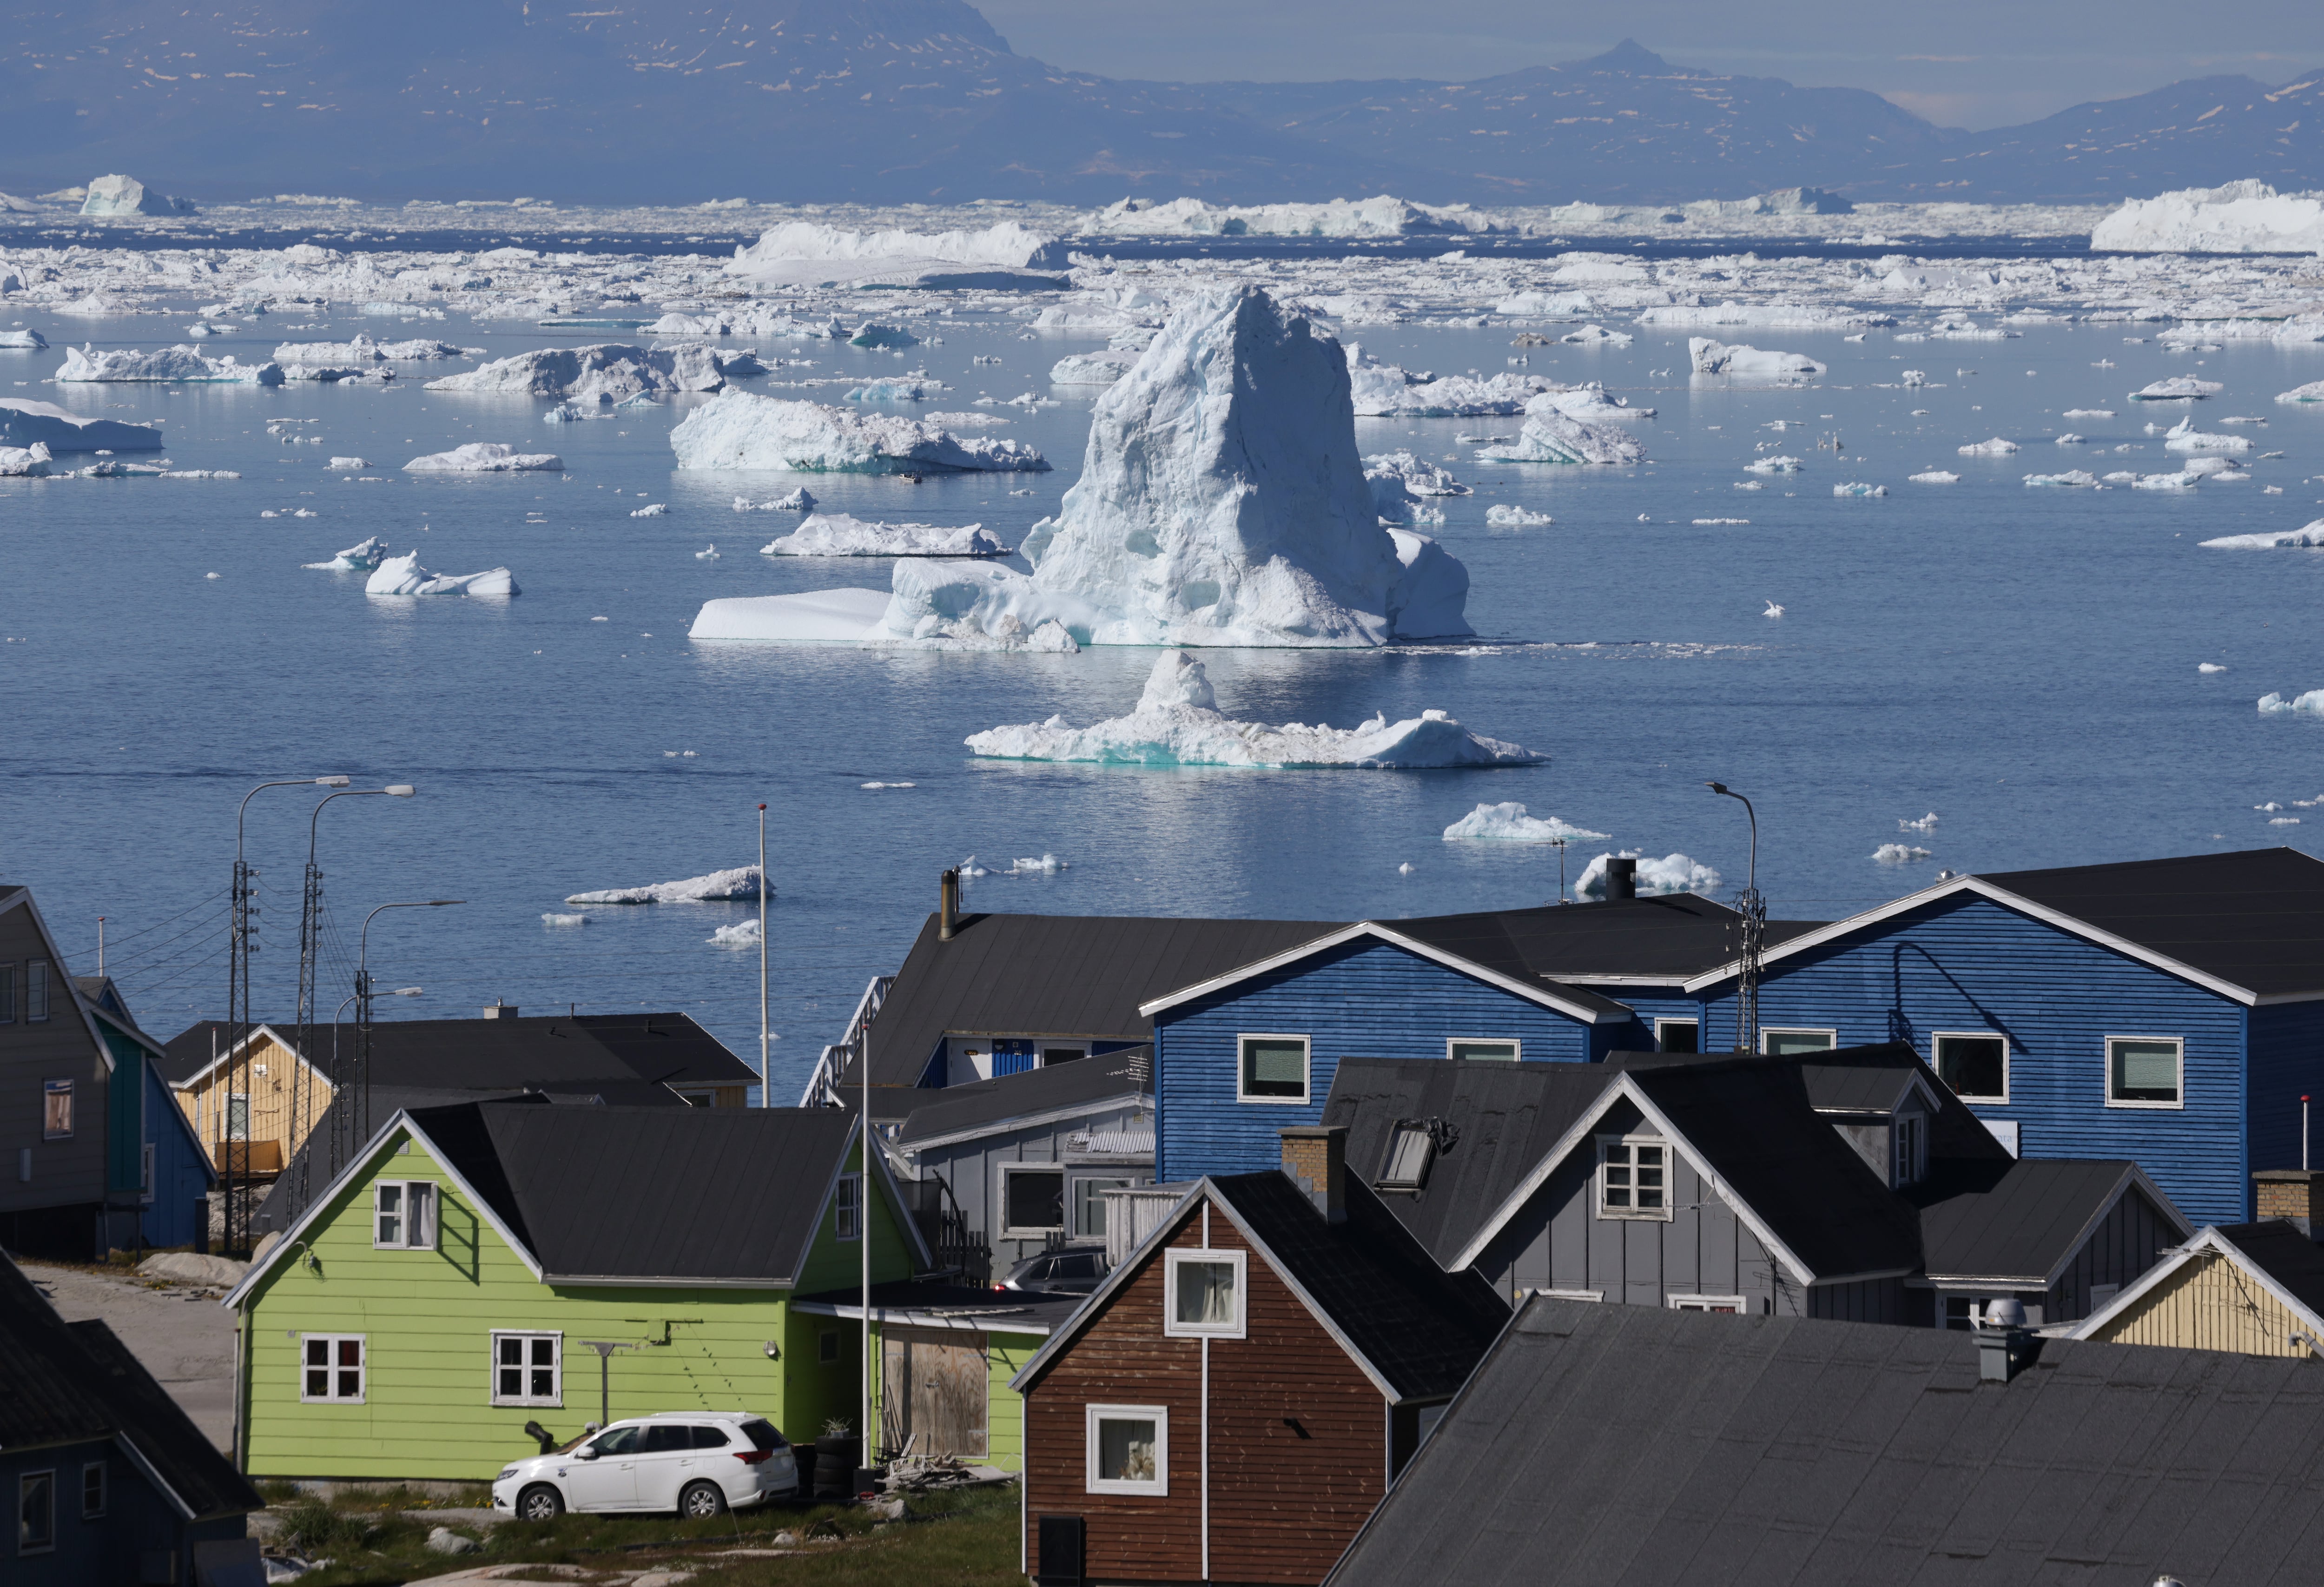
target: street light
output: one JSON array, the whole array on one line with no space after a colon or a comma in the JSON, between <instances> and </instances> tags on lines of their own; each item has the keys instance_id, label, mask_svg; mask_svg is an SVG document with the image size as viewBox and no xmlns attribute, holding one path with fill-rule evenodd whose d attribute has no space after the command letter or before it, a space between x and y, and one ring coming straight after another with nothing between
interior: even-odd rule
<instances>
[{"instance_id":1,"label":"street light","mask_svg":"<svg viewBox=\"0 0 2324 1587\"><path fill-rule=\"evenodd\" d=\"M350 1156L354 1145L368 1140L371 1008L372 992L367 969L367 943L369 926L380 912L394 909L453 907L466 902L458 899L391 902L375 907L366 916L359 937L359 964L355 997L357 1001L359 1027L363 1034L360 1080L357 1093L361 1105L360 1117L350 1118Z\"/></svg>"},{"instance_id":2,"label":"street light","mask_svg":"<svg viewBox=\"0 0 2324 1587\"><path fill-rule=\"evenodd\" d=\"M1757 1049L1757 998L1766 918L1765 903L1756 886L1757 815L1749 798L1714 780L1703 784L1717 795L1735 798L1745 805L1750 826L1749 866L1747 887L1738 899L1742 940L1738 980L1736 1052L1749 1052Z\"/></svg>"}]
</instances>

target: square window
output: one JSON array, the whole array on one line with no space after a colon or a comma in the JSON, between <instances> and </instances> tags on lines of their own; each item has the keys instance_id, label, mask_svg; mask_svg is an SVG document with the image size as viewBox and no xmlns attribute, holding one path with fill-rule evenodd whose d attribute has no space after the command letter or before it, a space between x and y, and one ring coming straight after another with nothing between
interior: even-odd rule
<instances>
[{"instance_id":1,"label":"square window","mask_svg":"<svg viewBox=\"0 0 2324 1587\"><path fill-rule=\"evenodd\" d=\"M1695 1053L1701 1051L1700 1021L1692 1020L1663 1019L1655 1020L1656 1049L1667 1053Z\"/></svg>"},{"instance_id":2,"label":"square window","mask_svg":"<svg viewBox=\"0 0 2324 1587\"><path fill-rule=\"evenodd\" d=\"M1600 1217L1668 1220L1671 1215L1668 1190L1669 1148L1658 1139L1643 1140L1620 1138L1601 1138L1600 1142L1599 1208Z\"/></svg>"},{"instance_id":3,"label":"square window","mask_svg":"<svg viewBox=\"0 0 2324 1587\"><path fill-rule=\"evenodd\" d=\"M103 1461L84 1464L81 1475L83 1519L91 1519L102 1517L107 1509L108 1468Z\"/></svg>"},{"instance_id":4,"label":"square window","mask_svg":"<svg viewBox=\"0 0 2324 1587\"><path fill-rule=\"evenodd\" d=\"M862 1177L860 1174L850 1173L842 1176L837 1186L835 1205L835 1232L839 1241L853 1241L860 1238L862 1226Z\"/></svg>"},{"instance_id":5,"label":"square window","mask_svg":"<svg viewBox=\"0 0 2324 1587\"><path fill-rule=\"evenodd\" d=\"M17 1551L20 1555L50 1552L55 1545L55 1473L51 1471L23 1472L19 1477L19 1517Z\"/></svg>"},{"instance_id":6,"label":"square window","mask_svg":"<svg viewBox=\"0 0 2324 1587\"><path fill-rule=\"evenodd\" d=\"M1161 1407L1092 1405L1085 1407L1086 1489L1089 1492L1167 1496L1167 1408Z\"/></svg>"},{"instance_id":7,"label":"square window","mask_svg":"<svg viewBox=\"0 0 2324 1587\"><path fill-rule=\"evenodd\" d=\"M1306 1036L1247 1035L1240 1038L1239 1101L1305 1103L1309 1098L1309 1041Z\"/></svg>"},{"instance_id":8,"label":"square window","mask_svg":"<svg viewBox=\"0 0 2324 1587\"><path fill-rule=\"evenodd\" d=\"M1417 1192L1424 1186L1436 1149L1426 1123L1414 1121L1400 1121L1391 1130L1379 1178L1375 1183L1376 1189Z\"/></svg>"},{"instance_id":9,"label":"square window","mask_svg":"<svg viewBox=\"0 0 2324 1587\"><path fill-rule=\"evenodd\" d=\"M2006 1103L2008 1100L2008 1043L2004 1037L1987 1032L1936 1032L1932 1037L1932 1067L1955 1094L1967 1103Z\"/></svg>"},{"instance_id":10,"label":"square window","mask_svg":"<svg viewBox=\"0 0 2324 1587\"><path fill-rule=\"evenodd\" d=\"M529 1405L556 1407L561 1405L561 1334L497 1332L492 1334L493 1370L492 1403L498 1405Z\"/></svg>"},{"instance_id":11,"label":"square window","mask_svg":"<svg viewBox=\"0 0 2324 1587\"><path fill-rule=\"evenodd\" d=\"M1837 1045L1835 1029L1792 1029L1762 1028L1761 1038L1763 1055L1782 1056L1833 1050Z\"/></svg>"},{"instance_id":12,"label":"square window","mask_svg":"<svg viewBox=\"0 0 2324 1587\"><path fill-rule=\"evenodd\" d=\"M1247 1259L1244 1252L1198 1249L1174 1249L1166 1252L1166 1304L1164 1331L1167 1337L1244 1338Z\"/></svg>"},{"instance_id":13,"label":"square window","mask_svg":"<svg viewBox=\"0 0 2324 1587\"><path fill-rule=\"evenodd\" d=\"M1518 1061L1521 1056L1521 1043L1516 1040L1488 1040L1452 1038L1448 1041L1448 1056L1454 1061Z\"/></svg>"},{"instance_id":14,"label":"square window","mask_svg":"<svg viewBox=\"0 0 2324 1587\"><path fill-rule=\"evenodd\" d=\"M2178 1108L2182 1103L2183 1042L2178 1038L2108 1038L2107 1042L2107 1106Z\"/></svg>"},{"instance_id":15,"label":"square window","mask_svg":"<svg viewBox=\"0 0 2324 1587\"><path fill-rule=\"evenodd\" d=\"M386 1249L434 1250L437 1243L437 1187L429 1181L383 1181L374 1183L374 1248Z\"/></svg>"},{"instance_id":16,"label":"square window","mask_svg":"<svg viewBox=\"0 0 2324 1587\"><path fill-rule=\"evenodd\" d=\"M1029 1168L1003 1166L1001 1171L1003 1236L1038 1235L1063 1229L1065 1223L1065 1174L1062 1168L1044 1167Z\"/></svg>"},{"instance_id":17,"label":"square window","mask_svg":"<svg viewBox=\"0 0 2324 1587\"><path fill-rule=\"evenodd\" d=\"M42 1119L43 1139L52 1140L71 1138L74 1132L74 1082L69 1079L43 1081L43 1111Z\"/></svg>"},{"instance_id":18,"label":"square window","mask_svg":"<svg viewBox=\"0 0 2324 1587\"><path fill-rule=\"evenodd\" d=\"M300 1399L311 1403L362 1403L364 1398L366 1360L364 1335L307 1334L301 1338Z\"/></svg>"},{"instance_id":19,"label":"square window","mask_svg":"<svg viewBox=\"0 0 2324 1587\"><path fill-rule=\"evenodd\" d=\"M1126 1178L1102 1178L1082 1177L1073 1181L1074 1234L1075 1238L1103 1239L1107 1231L1107 1207L1105 1191L1114 1188L1127 1188L1136 1182Z\"/></svg>"}]
</instances>

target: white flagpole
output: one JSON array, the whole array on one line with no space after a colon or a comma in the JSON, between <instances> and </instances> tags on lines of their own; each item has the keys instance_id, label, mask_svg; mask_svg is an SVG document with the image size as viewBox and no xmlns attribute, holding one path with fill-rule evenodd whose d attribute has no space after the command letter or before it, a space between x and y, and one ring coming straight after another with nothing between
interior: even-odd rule
<instances>
[{"instance_id":1,"label":"white flagpole","mask_svg":"<svg viewBox=\"0 0 2324 1587\"><path fill-rule=\"evenodd\" d=\"M761 1024L760 1038L761 1053L761 1108L771 1107L771 1079L770 1065L767 918L768 879L766 866L766 803L759 803L759 878L758 890L760 936Z\"/></svg>"}]
</instances>

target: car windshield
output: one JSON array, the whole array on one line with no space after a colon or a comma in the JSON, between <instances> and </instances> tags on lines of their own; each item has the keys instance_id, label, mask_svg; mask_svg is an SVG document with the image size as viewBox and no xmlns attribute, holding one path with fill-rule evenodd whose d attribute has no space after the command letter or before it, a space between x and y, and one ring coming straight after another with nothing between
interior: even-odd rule
<instances>
[{"instance_id":1,"label":"car windshield","mask_svg":"<svg viewBox=\"0 0 2324 1587\"><path fill-rule=\"evenodd\" d=\"M770 1423L763 1418L754 1418L742 1425L741 1430L759 1451L770 1452L786 1446L786 1441L779 1430Z\"/></svg>"},{"instance_id":2,"label":"car windshield","mask_svg":"<svg viewBox=\"0 0 2324 1587\"><path fill-rule=\"evenodd\" d=\"M594 1441L590 1447L600 1456L636 1453L641 1429L633 1425L610 1429Z\"/></svg>"}]
</instances>

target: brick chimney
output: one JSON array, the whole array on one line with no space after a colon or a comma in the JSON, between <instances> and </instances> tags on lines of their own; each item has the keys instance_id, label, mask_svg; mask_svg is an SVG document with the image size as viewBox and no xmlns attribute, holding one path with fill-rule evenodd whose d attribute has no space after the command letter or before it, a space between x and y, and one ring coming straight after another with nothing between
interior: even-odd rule
<instances>
[{"instance_id":1,"label":"brick chimney","mask_svg":"<svg viewBox=\"0 0 2324 1587\"><path fill-rule=\"evenodd\" d=\"M2256 1217L2261 1220L2281 1218L2292 1223L2311 1240L2324 1239L2324 1172L2301 1169L2271 1169L2255 1171Z\"/></svg>"},{"instance_id":2,"label":"brick chimney","mask_svg":"<svg viewBox=\"0 0 2324 1587\"><path fill-rule=\"evenodd\" d=\"M1287 1127L1281 1130L1281 1168L1332 1224L1345 1221L1345 1155L1347 1127L1314 1125Z\"/></svg>"}]
</instances>

